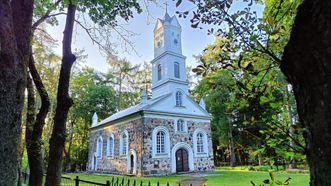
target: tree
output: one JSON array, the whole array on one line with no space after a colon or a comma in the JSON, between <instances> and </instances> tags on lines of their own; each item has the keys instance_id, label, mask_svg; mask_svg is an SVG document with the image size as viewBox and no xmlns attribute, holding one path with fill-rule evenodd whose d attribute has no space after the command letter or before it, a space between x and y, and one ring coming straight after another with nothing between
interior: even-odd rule
<instances>
[{"instance_id":1,"label":"tree","mask_svg":"<svg viewBox=\"0 0 331 186\"><path fill-rule=\"evenodd\" d=\"M287 85L277 66L281 60L276 56L280 55L289 35L290 25L293 21L287 11L292 11L298 4L283 6L277 11L271 8L279 5L279 1L267 1L263 19L258 19L256 13L252 12L249 8L230 14L225 9L232 5L229 1L206 3L203 1L193 1L199 7L191 21L193 27L198 27L198 25L204 23L217 25L223 23L229 28L215 30L211 28L208 33L214 33L220 37L217 40L216 44L208 46L204 51L204 55L200 58L201 63L197 68L193 69L197 74L206 75L215 72L228 70L229 71L235 83L227 84L226 87L231 87L229 98L233 97L232 104L227 105L231 112L236 111L237 123L236 124L242 132L248 132L254 136L260 138L256 147L263 145L261 151L266 155L274 157L271 162L278 161L280 157L288 159L288 154L298 153L302 153L305 148L301 141L295 138L291 137L288 133L290 127L285 120L280 120L277 116L287 117L287 113L285 113L283 108L286 103L284 90ZM209 84L212 89L220 84L217 78L213 78L213 84ZM289 141L295 141L295 148L289 148ZM183 16L187 16L187 12L178 14ZM262 135L259 131L265 131ZM243 140L244 143L251 140ZM231 103L230 100L224 102ZM281 151L279 147L284 147ZM250 129L246 130L248 126ZM289 151L289 153L283 153Z\"/></svg>"},{"instance_id":2,"label":"tree","mask_svg":"<svg viewBox=\"0 0 331 186\"><path fill-rule=\"evenodd\" d=\"M115 114L117 99L115 96L115 92L108 82L103 73L96 72L94 69L88 68L84 68L76 73L74 73L71 83L71 94L75 104L74 104L69 113L67 134L69 137L66 143L65 154L66 159L65 162L67 171L74 171L77 166L80 170L84 170L87 163L88 151L89 130L93 114L97 112L99 119L104 119L114 112Z\"/></svg>"},{"instance_id":3,"label":"tree","mask_svg":"<svg viewBox=\"0 0 331 186\"><path fill-rule=\"evenodd\" d=\"M26 67L28 63L30 53L29 48L33 9L33 1L13 0L14 1L5 0L0 3L0 88L0 125L1 129L0 134L0 185L13 185L17 184L20 171L19 162L19 150L21 121L21 116L24 103L24 91L26 83Z\"/></svg>"},{"instance_id":4,"label":"tree","mask_svg":"<svg viewBox=\"0 0 331 186\"><path fill-rule=\"evenodd\" d=\"M310 168L310 185L315 186L323 186L331 185L331 181L329 177L331 174L331 150L329 145L331 141L331 120L330 115L331 109L330 105L331 101L331 96L329 76L329 70L331 66L330 60L331 56L330 50L331 42L330 38L331 28L331 2L319 0L305 0L299 7L291 33L291 37L284 50L281 67L289 82L292 84L297 104L298 111L301 123L307 130L305 134L305 139L307 143L307 157Z\"/></svg>"},{"instance_id":5,"label":"tree","mask_svg":"<svg viewBox=\"0 0 331 186\"><path fill-rule=\"evenodd\" d=\"M239 34L246 47L268 54L272 58L281 65L281 70L286 76L288 81L292 84L295 97L301 125L305 130L305 138L307 145L307 155L310 168L311 180L311 185L330 185L330 180L327 176L331 174L330 159L331 151L326 142L330 141L331 131L329 130L330 120L328 116L330 112L330 92L328 78L328 73L330 53L328 50L330 46L330 23L331 3L328 1L317 0L291 1L285 1L279 0L274 2L273 12L274 20L283 21L282 17L287 14L291 24L284 27L280 24L275 24L267 30L265 37L259 37L253 32L258 27L247 27L247 17L240 20L242 24L238 24L238 21L233 21L233 17L229 16L226 10L231 6L232 1L223 1L219 3L209 3L205 4L201 1L192 1L199 7L192 20L192 26L197 27L201 23L214 23L221 24L222 20L227 20L237 35ZM288 41L289 35L280 37L282 42L277 42L280 44L275 52L268 49L269 41L278 41L278 38L268 37L280 31L290 31L290 38ZM244 11L250 9L246 7ZM250 37L242 37L246 35ZM281 60L279 56L283 56Z\"/></svg>"},{"instance_id":6,"label":"tree","mask_svg":"<svg viewBox=\"0 0 331 186\"><path fill-rule=\"evenodd\" d=\"M69 110L73 103L73 102L69 95L69 86L71 69L73 64L76 59L75 55L71 52L71 46L72 36L75 19L76 8L77 9L83 12L87 12L92 21L102 26L107 25L116 26L116 17L119 16L127 20L133 15L131 8L135 8L139 12L141 11L139 5L135 0L131 1L125 1L119 0L115 2L96 1L94 2L89 1L79 2L74 2L69 0L69 2L64 2L67 7L65 30L64 31L62 51L63 53L58 87L57 96L57 105L54 120L54 124L50 143L49 162L53 163L48 164L46 180L46 185L59 185L61 180L61 174L64 148L66 137L66 123Z\"/></svg>"},{"instance_id":7,"label":"tree","mask_svg":"<svg viewBox=\"0 0 331 186\"><path fill-rule=\"evenodd\" d=\"M132 65L128 60L124 59L118 59L118 57L114 56L109 56L107 60L109 64L111 67L109 73L108 71L109 76L113 77L111 83L116 87L118 94L118 101L117 106L118 104L118 110L122 110L124 108L128 107L130 103L123 102L123 100L126 100L130 102L130 100L128 99L123 99L123 93L125 94L129 94L129 95L126 96L130 96L131 89L130 91L130 85L133 85L132 81L133 82L137 73L139 69L139 65Z\"/></svg>"}]
</instances>

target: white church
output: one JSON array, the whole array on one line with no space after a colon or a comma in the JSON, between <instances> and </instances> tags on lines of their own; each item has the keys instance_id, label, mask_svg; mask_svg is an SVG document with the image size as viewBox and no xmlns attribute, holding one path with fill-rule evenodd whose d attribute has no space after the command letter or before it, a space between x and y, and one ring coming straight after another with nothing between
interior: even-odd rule
<instances>
[{"instance_id":1,"label":"white church","mask_svg":"<svg viewBox=\"0 0 331 186\"><path fill-rule=\"evenodd\" d=\"M89 146L88 170L92 172L143 176L166 175L184 172L211 171L214 166L210 122L211 116L205 109L205 105L202 99L199 104L190 98L186 76L185 57L182 53L181 32L181 27L175 15L171 17L166 13L163 19L158 19L154 31L154 59L151 61L152 65L152 99L147 99L147 92L143 91L140 103L131 107L114 114L99 123L96 113L93 117Z\"/></svg>"}]
</instances>

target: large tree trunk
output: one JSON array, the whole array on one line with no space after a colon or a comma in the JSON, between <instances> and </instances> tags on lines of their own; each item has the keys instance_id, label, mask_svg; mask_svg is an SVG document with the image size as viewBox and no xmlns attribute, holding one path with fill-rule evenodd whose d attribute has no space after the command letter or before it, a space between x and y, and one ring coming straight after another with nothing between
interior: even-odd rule
<instances>
[{"instance_id":1,"label":"large tree trunk","mask_svg":"<svg viewBox=\"0 0 331 186\"><path fill-rule=\"evenodd\" d=\"M0 185L17 185L20 169L19 150L21 126L21 118L24 102L24 93L26 82L26 70L29 54L30 34L31 30L33 6L33 0L2 0L0 3L0 130Z\"/></svg>"},{"instance_id":2,"label":"large tree trunk","mask_svg":"<svg viewBox=\"0 0 331 186\"><path fill-rule=\"evenodd\" d=\"M54 124L52 134L50 141L49 163L47 171L46 184L48 186L59 186L61 179L62 164L63 158L63 153L66 136L66 122L69 109L73 103L73 102L68 93L69 89L69 85L71 69L73 64L76 59L75 55L73 55L71 48L73 28L75 19L75 7L70 0L69 3L67 13L66 22L63 39L63 55L60 73L60 75L57 96L57 104L56 111L54 119Z\"/></svg>"},{"instance_id":3,"label":"large tree trunk","mask_svg":"<svg viewBox=\"0 0 331 186\"><path fill-rule=\"evenodd\" d=\"M30 167L29 185L38 186L42 185L44 171L43 170L42 144L42 135L46 117L48 113L50 104L49 98L47 92L37 71L34 60L33 56L31 53L29 63L29 69L41 99L41 106L36 118L35 117L34 90L33 92L32 81L28 81L28 108L26 138L26 146L27 150L29 167ZM33 97L29 95L33 95Z\"/></svg>"},{"instance_id":4,"label":"large tree trunk","mask_svg":"<svg viewBox=\"0 0 331 186\"><path fill-rule=\"evenodd\" d=\"M285 49L281 68L292 85L297 103L299 116L302 124L308 131L304 134L307 145L307 157L310 168L310 184L313 186L331 186L331 180L330 178L331 172L331 81L331 1L327 0L305 0L299 7L293 28L291 33L291 37Z\"/></svg>"}]
</instances>

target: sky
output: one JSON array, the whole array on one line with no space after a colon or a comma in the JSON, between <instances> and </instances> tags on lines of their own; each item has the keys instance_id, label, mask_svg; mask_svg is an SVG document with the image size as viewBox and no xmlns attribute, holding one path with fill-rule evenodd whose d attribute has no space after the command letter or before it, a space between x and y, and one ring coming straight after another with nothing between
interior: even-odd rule
<instances>
[{"instance_id":1,"label":"sky","mask_svg":"<svg viewBox=\"0 0 331 186\"><path fill-rule=\"evenodd\" d=\"M134 36L127 38L133 44L135 52L132 50L124 50L124 45L119 45L116 49L116 55L121 58L125 58L134 64L141 64L145 61L150 62L153 58L154 53L153 44L153 31L157 18L163 18L166 10L165 0L160 0L157 4L151 3L147 6L142 6L143 10L142 14L134 14L134 17L127 22L121 21L121 23L126 29L135 33ZM192 56L201 54L201 53L207 45L214 42L214 35L207 35L207 28L201 29L195 29L191 28L189 19L192 15L190 14L187 19L179 18L178 19L182 27L182 45L183 55L186 56L186 64L195 67L197 64L197 60ZM72 49L84 49L87 56L86 65L92 67L101 72L106 72L109 67L106 62L106 56L101 52L96 44L93 44L91 40L84 30L76 25L73 41ZM50 34L58 41L58 46L55 50L56 53L61 56L61 43L63 34L65 17L63 16L59 18L59 26L49 26L47 29ZM194 7L192 3L185 1L178 7L175 6L176 1L168 0L167 3L167 10L170 16L175 15L176 11L192 10ZM232 10L237 10L244 5L240 3L234 3ZM116 43L120 44L123 43L116 35L113 39ZM258 7L258 12L262 12L262 8Z\"/></svg>"}]
</instances>

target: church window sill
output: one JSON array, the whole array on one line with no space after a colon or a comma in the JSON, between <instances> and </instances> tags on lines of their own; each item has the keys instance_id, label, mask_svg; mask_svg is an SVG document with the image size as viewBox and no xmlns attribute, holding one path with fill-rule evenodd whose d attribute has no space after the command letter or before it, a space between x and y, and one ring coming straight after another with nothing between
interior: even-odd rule
<instances>
[{"instance_id":1,"label":"church window sill","mask_svg":"<svg viewBox=\"0 0 331 186\"><path fill-rule=\"evenodd\" d=\"M168 158L169 157L168 153L158 153L160 154L155 154L153 158Z\"/></svg>"},{"instance_id":2,"label":"church window sill","mask_svg":"<svg viewBox=\"0 0 331 186\"><path fill-rule=\"evenodd\" d=\"M196 155L196 157L208 157L208 153L202 152L197 152Z\"/></svg>"}]
</instances>

